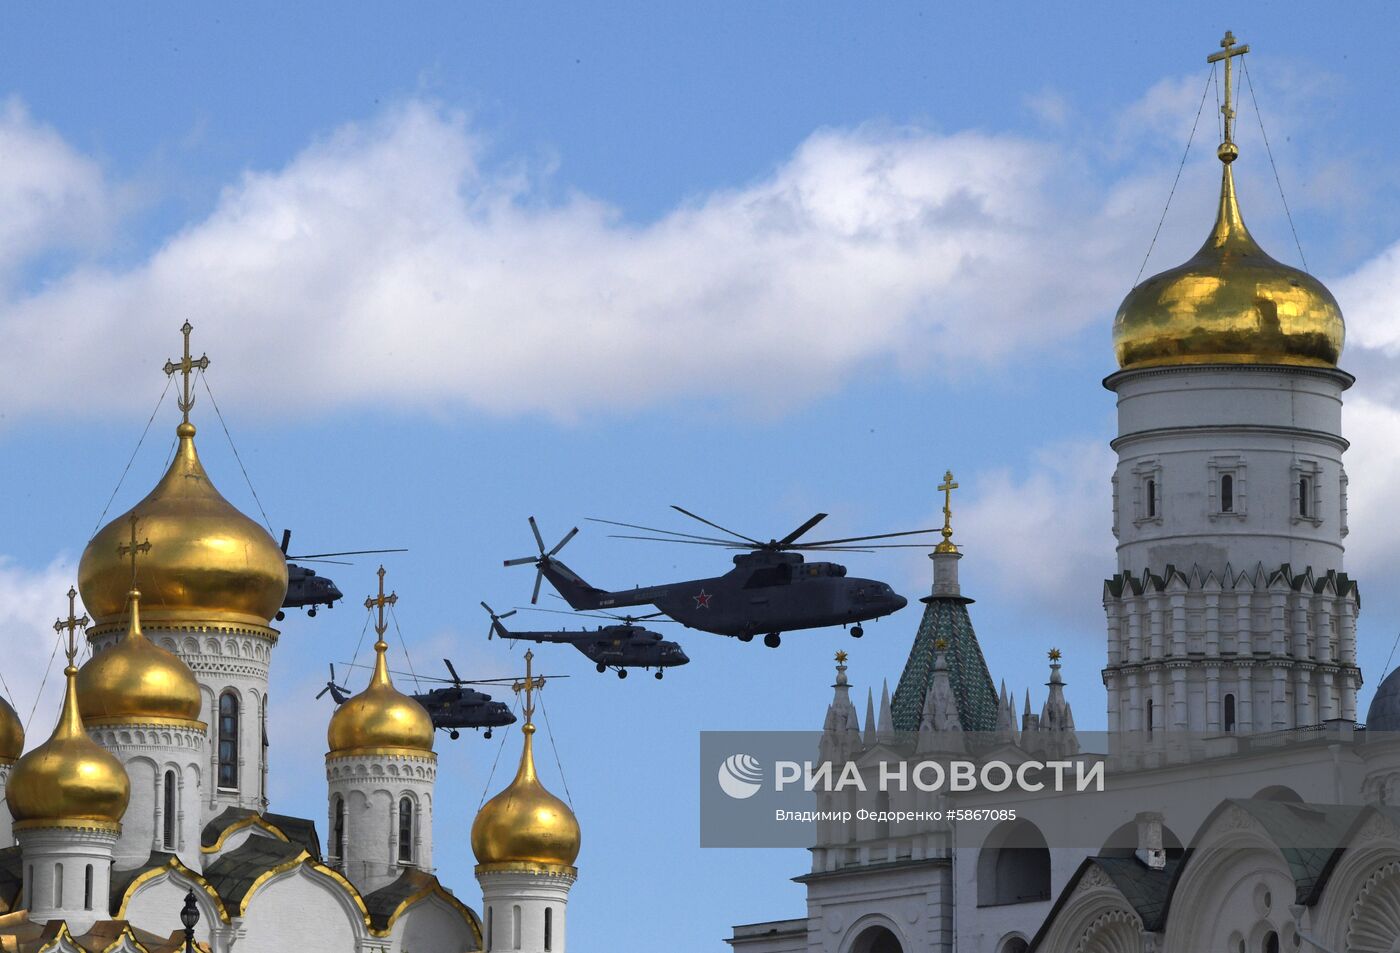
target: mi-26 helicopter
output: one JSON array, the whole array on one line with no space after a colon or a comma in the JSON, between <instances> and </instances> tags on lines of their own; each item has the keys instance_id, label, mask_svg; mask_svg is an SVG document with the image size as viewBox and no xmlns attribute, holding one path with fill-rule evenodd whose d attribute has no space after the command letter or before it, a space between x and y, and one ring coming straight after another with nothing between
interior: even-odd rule
<instances>
[{"instance_id":1,"label":"mi-26 helicopter","mask_svg":"<svg viewBox=\"0 0 1400 953\"><path fill-rule=\"evenodd\" d=\"M612 624L600 626L592 630L526 631L508 631L501 622L516 613L515 608L499 616L483 601L481 605L491 617L488 639L494 636L521 641L547 642L571 645L593 662L600 675L612 667L620 678L627 678L629 668L655 669L654 678L662 679L666 668L688 664L690 660L677 642L664 640L659 634L636 623L660 616L662 612L633 617L602 613L579 613L591 617L615 620ZM561 612L572 617L576 613Z\"/></svg>"},{"instance_id":2,"label":"mi-26 helicopter","mask_svg":"<svg viewBox=\"0 0 1400 953\"><path fill-rule=\"evenodd\" d=\"M612 534L616 537L748 550L733 556L734 568L719 576L611 592L591 585L555 557L579 531L575 526L551 549L547 550L534 517L528 519L539 550L538 554L504 561L506 566L533 564L537 571L531 603L537 602L542 580L547 579L573 609L595 611L650 604L672 619L688 627L749 641L758 633L764 633L764 644L775 649L781 642L780 632L849 624L854 638L863 636L862 623L901 610L908 602L882 581L847 576L845 566L830 562L805 562L802 552L864 552L882 548L927 547L923 544L889 544L870 541L926 534L935 530L918 530L806 542L798 541L827 516L819 512L783 538L764 542L729 529L673 504L676 511L730 536L726 539L593 518L589 521L660 535Z\"/></svg>"},{"instance_id":3,"label":"mi-26 helicopter","mask_svg":"<svg viewBox=\"0 0 1400 953\"><path fill-rule=\"evenodd\" d=\"M458 739L462 728L485 729L483 737L490 740L493 728L513 724L517 719L505 703L496 701L488 694L466 687L471 684L510 684L509 679L468 682L460 678L450 660L443 659L451 678L429 678L421 675L416 678L448 683L447 686L412 695L429 713L435 729L447 730L451 739ZM337 707L352 697L347 687L337 684L333 662L330 666L330 679L316 696L317 700L329 692Z\"/></svg>"},{"instance_id":4,"label":"mi-26 helicopter","mask_svg":"<svg viewBox=\"0 0 1400 953\"><path fill-rule=\"evenodd\" d=\"M300 555L287 555L292 532L285 528L280 549L287 560L288 586L281 609L296 608L306 608L308 617L316 617L318 605L330 608L343 598L343 593L329 577L318 575L315 570L295 564L291 561L334 563L338 565L350 565L328 557L360 555L395 552L406 552L406 549L383 549ZM275 617L277 621L285 620L285 611L278 610Z\"/></svg>"}]
</instances>

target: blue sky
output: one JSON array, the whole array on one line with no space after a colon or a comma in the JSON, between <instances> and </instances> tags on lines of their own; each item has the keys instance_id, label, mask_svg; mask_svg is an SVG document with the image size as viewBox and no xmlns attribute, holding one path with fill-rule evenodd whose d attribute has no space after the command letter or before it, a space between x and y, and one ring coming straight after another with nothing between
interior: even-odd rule
<instances>
[{"instance_id":1,"label":"blue sky","mask_svg":"<svg viewBox=\"0 0 1400 953\"><path fill-rule=\"evenodd\" d=\"M499 563L531 550L527 514L555 538L588 515L669 526L674 502L755 534L780 535L820 509L834 534L933 525L942 471L955 470L964 584L994 676L1041 699L1046 648L1060 646L1079 724L1103 727L1101 578L1114 567L1108 508L1112 313L1142 264L1205 87L1205 58L1227 26L1254 47L1249 64L1308 265L1336 291L1347 317L1352 524L1347 567L1362 583L1361 650L1370 696L1400 624L1400 600L1386 583L1400 544L1385 528L1400 491L1397 296L1400 278L1392 6L1332 10L1313 5L1194 5L970 6L769 4L421 5L244 4L221 15L177 5L6 8L0 24L0 453L0 612L15 650L3 672L22 715L33 705L73 567L155 403L185 318L214 362L208 377L274 528L293 527L297 548L411 547L388 563L414 667L432 671L443 654L482 677L517 671L520 653L486 639L480 598L500 608L529 598L530 574ZM546 670L573 676L549 687L546 702L585 842L569 927L577 948L714 950L732 923L801 914L804 852L699 850L695 758L700 729L817 728L830 696L832 652L848 648L856 686L897 678L918 621L911 609L853 641L839 630L790 635L779 652L689 633L690 666L663 681L598 677L580 656L541 652ZM273 666L274 809L324 818L322 672L354 652L363 614L345 605L314 620L290 617ZM470 737L441 744L437 858L444 881L476 903L465 839L497 747ZM565 555L591 581L618 587L717 571L725 554L616 541L588 524ZM1205 235L1217 180L1212 96L1148 271L1183 261ZM1241 109L1240 197L1256 237L1279 259L1298 261L1249 101ZM250 514L257 510L207 400L196 409L202 456L221 490ZM108 516L134 503L158 477L178 416L167 399ZM922 554L898 550L847 562L915 597L929 585ZM370 561L333 573L354 604L374 585ZM55 695L50 679L30 733L43 737Z\"/></svg>"}]
</instances>

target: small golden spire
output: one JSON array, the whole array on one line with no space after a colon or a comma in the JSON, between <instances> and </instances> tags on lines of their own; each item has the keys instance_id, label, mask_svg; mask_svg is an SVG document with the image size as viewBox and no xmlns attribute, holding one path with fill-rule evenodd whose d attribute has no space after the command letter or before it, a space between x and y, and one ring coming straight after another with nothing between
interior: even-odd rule
<instances>
[{"instance_id":1,"label":"small golden spire","mask_svg":"<svg viewBox=\"0 0 1400 953\"><path fill-rule=\"evenodd\" d=\"M68 619L57 619L54 625L55 632L62 632L66 630L68 634L67 645L65 650L69 665L72 665L77 653L77 640L76 635L79 630L85 630L90 621L86 613L80 617L76 616L76 601L78 594L76 588L71 587L67 594L70 605Z\"/></svg>"},{"instance_id":2,"label":"small golden spire","mask_svg":"<svg viewBox=\"0 0 1400 953\"><path fill-rule=\"evenodd\" d=\"M1048 653L1048 657L1051 662L1057 662L1061 659L1062 655L1061 651L1057 648L1052 648Z\"/></svg>"},{"instance_id":3,"label":"small golden spire","mask_svg":"<svg viewBox=\"0 0 1400 953\"><path fill-rule=\"evenodd\" d=\"M191 377L194 371L208 369L210 362L206 354L202 354L199 359L191 359L190 337L193 327L187 320L180 329L183 336L183 356L179 363L168 360L164 366L165 373L170 376L179 371L182 376L182 396L177 401L179 408L182 412L182 422L177 432L182 436L192 436L194 432L188 416L194 404L194 398L191 388Z\"/></svg>"},{"instance_id":4,"label":"small golden spire","mask_svg":"<svg viewBox=\"0 0 1400 953\"><path fill-rule=\"evenodd\" d=\"M845 664L848 657L847 653L843 650L838 650L835 654L835 661L839 664Z\"/></svg>"},{"instance_id":5,"label":"small golden spire","mask_svg":"<svg viewBox=\"0 0 1400 953\"><path fill-rule=\"evenodd\" d=\"M1207 63L1224 62L1224 97L1221 109L1223 120L1223 140L1217 151L1219 159L1228 165L1238 156L1238 148L1233 140L1235 112L1233 101L1232 59L1250 51L1249 45L1236 46L1236 40L1232 32L1227 31L1220 43L1221 51L1208 55Z\"/></svg>"},{"instance_id":6,"label":"small golden spire","mask_svg":"<svg viewBox=\"0 0 1400 953\"><path fill-rule=\"evenodd\" d=\"M944 493L945 499L943 508L944 520L944 525L941 531L942 540L935 548L935 553L958 553L958 549L951 539L953 532L951 526L951 491L959 488L959 484L954 482L952 471L946 470L943 483L938 485L937 490Z\"/></svg>"},{"instance_id":7,"label":"small golden spire","mask_svg":"<svg viewBox=\"0 0 1400 953\"><path fill-rule=\"evenodd\" d=\"M946 639L940 638L935 641L935 649L940 652L944 651L948 648L948 643Z\"/></svg>"}]
</instances>

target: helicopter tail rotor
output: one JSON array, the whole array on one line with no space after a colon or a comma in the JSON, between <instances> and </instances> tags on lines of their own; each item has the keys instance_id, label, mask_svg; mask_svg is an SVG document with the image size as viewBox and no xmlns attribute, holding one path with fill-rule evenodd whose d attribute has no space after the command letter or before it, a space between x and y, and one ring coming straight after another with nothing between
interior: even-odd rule
<instances>
[{"instance_id":1,"label":"helicopter tail rotor","mask_svg":"<svg viewBox=\"0 0 1400 953\"><path fill-rule=\"evenodd\" d=\"M534 517L530 516L528 521L538 547L538 555L522 557L503 561L505 566L531 564L535 565L537 570L530 604L537 604L543 580L543 570L549 563L579 531L578 527L572 528L553 548L546 550L543 536Z\"/></svg>"},{"instance_id":2,"label":"helicopter tail rotor","mask_svg":"<svg viewBox=\"0 0 1400 953\"><path fill-rule=\"evenodd\" d=\"M485 602L481 600L480 605L486 610L490 617L491 623L488 629L488 640L492 639L501 621L502 620L516 614L517 610L513 609L503 614L498 614Z\"/></svg>"}]
</instances>

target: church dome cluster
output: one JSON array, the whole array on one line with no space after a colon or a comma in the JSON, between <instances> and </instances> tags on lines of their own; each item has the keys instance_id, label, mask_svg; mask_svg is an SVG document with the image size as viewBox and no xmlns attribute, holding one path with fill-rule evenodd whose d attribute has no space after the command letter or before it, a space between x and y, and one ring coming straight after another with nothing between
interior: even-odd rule
<instances>
[{"instance_id":1,"label":"church dome cluster","mask_svg":"<svg viewBox=\"0 0 1400 953\"><path fill-rule=\"evenodd\" d=\"M143 537L152 543L150 557L142 561L139 585L148 597L147 621L177 623L202 622L266 626L280 608L287 590L286 560L277 544L262 527L232 506L214 487L199 459L194 440L195 426L187 421L177 428L178 446L170 466L156 487L136 506L104 527L88 544L79 564L79 586L84 604L99 626L120 620L131 584L130 565L118 554L135 516Z\"/></svg>"}]
</instances>

